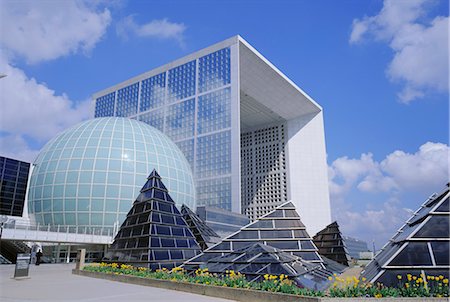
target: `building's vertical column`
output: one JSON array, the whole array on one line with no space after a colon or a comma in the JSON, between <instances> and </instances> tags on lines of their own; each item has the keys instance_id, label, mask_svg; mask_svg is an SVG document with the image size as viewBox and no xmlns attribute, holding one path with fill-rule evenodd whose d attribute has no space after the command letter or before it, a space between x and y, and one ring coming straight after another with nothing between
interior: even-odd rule
<instances>
[{"instance_id":1,"label":"building's vertical column","mask_svg":"<svg viewBox=\"0 0 450 302\"><path fill-rule=\"evenodd\" d=\"M26 187L24 203L23 208L23 212L22 217L28 219L29 217L28 202L29 194L29 190L31 183L31 176L34 168L34 164L32 163L30 163L28 174L27 184ZM34 223L35 223L34 219L33 222ZM35 211L30 211L33 212Z\"/></svg>"},{"instance_id":2,"label":"building's vertical column","mask_svg":"<svg viewBox=\"0 0 450 302\"><path fill-rule=\"evenodd\" d=\"M162 132L166 134L166 121L168 109L169 100L168 102L169 94L170 92L168 87L169 85L169 70L165 71L165 88L163 106L163 119Z\"/></svg>"},{"instance_id":3,"label":"building's vertical column","mask_svg":"<svg viewBox=\"0 0 450 302\"><path fill-rule=\"evenodd\" d=\"M140 110L141 95L141 91L142 81L139 81L138 84L138 98L137 105L136 116L136 120L139 120Z\"/></svg>"},{"instance_id":4,"label":"building's vertical column","mask_svg":"<svg viewBox=\"0 0 450 302\"><path fill-rule=\"evenodd\" d=\"M239 66L239 41L236 37L236 42L230 46L230 56L231 88L231 175L232 173L231 182L231 210L237 213L241 213L241 182L240 149L240 89Z\"/></svg>"},{"instance_id":5,"label":"building's vertical column","mask_svg":"<svg viewBox=\"0 0 450 302\"><path fill-rule=\"evenodd\" d=\"M198 97L199 91L199 62L198 58L194 61L196 61L195 76L195 96L194 94L195 99L194 104L195 102L194 109L194 120L193 153L193 162L191 166L192 172L194 176L194 180L196 188L195 191L196 197L197 199L197 177L195 177L196 170L197 152L197 147L198 125L198 119L199 99L198 101L199 95Z\"/></svg>"},{"instance_id":6,"label":"building's vertical column","mask_svg":"<svg viewBox=\"0 0 450 302\"><path fill-rule=\"evenodd\" d=\"M310 114L291 120L287 121L287 149L288 197L295 204L308 232L312 235L318 232L331 222L331 212L330 208L328 184L325 143L322 110L318 112Z\"/></svg>"}]
</instances>

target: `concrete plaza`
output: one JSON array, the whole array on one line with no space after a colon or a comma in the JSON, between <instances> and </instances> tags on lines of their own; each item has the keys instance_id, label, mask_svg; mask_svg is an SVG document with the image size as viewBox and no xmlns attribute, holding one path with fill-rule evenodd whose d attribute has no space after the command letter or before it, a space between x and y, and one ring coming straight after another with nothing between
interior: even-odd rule
<instances>
[{"instance_id":1,"label":"concrete plaza","mask_svg":"<svg viewBox=\"0 0 450 302\"><path fill-rule=\"evenodd\" d=\"M14 274L14 265L0 265L0 301L4 302L21 301L147 301L164 301L170 302L180 301L187 302L191 301L200 302L229 302L230 300L221 299L177 291L128 284L73 275L70 271L74 268L74 264L44 264L39 266L31 265L30 270L29 279L16 280L12 278Z\"/></svg>"}]
</instances>

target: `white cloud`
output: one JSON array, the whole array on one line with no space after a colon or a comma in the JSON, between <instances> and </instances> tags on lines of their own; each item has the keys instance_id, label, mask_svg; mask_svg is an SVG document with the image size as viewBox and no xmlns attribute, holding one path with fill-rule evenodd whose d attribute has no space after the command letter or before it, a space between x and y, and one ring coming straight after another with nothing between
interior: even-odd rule
<instances>
[{"instance_id":1,"label":"white cloud","mask_svg":"<svg viewBox=\"0 0 450 302\"><path fill-rule=\"evenodd\" d=\"M346 156L337 159L329 166L328 173L330 179L329 184L330 189L330 193L335 196L340 196L347 193L353 187L355 183L363 177L368 174L375 173L379 170L378 164L372 159L373 155L370 153L366 154L362 154L360 159L350 159Z\"/></svg>"},{"instance_id":2,"label":"white cloud","mask_svg":"<svg viewBox=\"0 0 450 302\"><path fill-rule=\"evenodd\" d=\"M359 43L369 36L378 41L386 42L394 52L394 56L387 69L387 75L391 81L404 83L403 90L397 94L401 102L408 103L416 99L423 98L427 91L447 92L449 80L448 55L448 35L449 17L437 16L429 22L422 21L427 14L428 8L432 2L428 0L417 0L403 1L385 0L383 7L379 14L361 19L357 19L353 21L350 43Z\"/></svg>"},{"instance_id":3,"label":"white cloud","mask_svg":"<svg viewBox=\"0 0 450 302\"><path fill-rule=\"evenodd\" d=\"M416 191L425 192L433 188L438 188L444 185L448 181L449 171L450 149L446 144L427 142L421 146L417 152L412 154L398 150L386 156L386 158L380 162L373 161L372 154L362 154L360 159L350 159L346 157L342 157L335 160L329 168L330 188L330 192L336 196L345 194L355 186L361 191L366 192L386 192L412 190Z\"/></svg>"},{"instance_id":4,"label":"white cloud","mask_svg":"<svg viewBox=\"0 0 450 302\"><path fill-rule=\"evenodd\" d=\"M333 202L333 206L336 210L334 214L340 226L342 232L346 235L350 235L363 240L369 243L369 249L372 249L371 245L372 239L375 243L378 250L380 248L386 243L388 239L392 237L397 229L411 216L410 210L403 208L398 200L394 198L392 198L379 204L381 205L376 209L367 209L361 212L350 209L352 207L342 208L342 203Z\"/></svg>"},{"instance_id":5,"label":"white cloud","mask_svg":"<svg viewBox=\"0 0 450 302\"><path fill-rule=\"evenodd\" d=\"M377 243L378 247L394 234L395 230L411 215L409 207L415 210L421 201L417 196L428 196L444 187L449 178L450 149L447 144L428 142L421 146L417 152L411 153L397 150L388 155L380 162L374 160L372 154L362 154L360 158L352 159L345 157L337 158L329 167L329 183L333 214L335 218L342 226L344 233L368 240L374 239ZM349 201L355 199L356 194L358 205ZM385 194L391 197L386 200ZM381 195L376 193L386 193Z\"/></svg>"},{"instance_id":6,"label":"white cloud","mask_svg":"<svg viewBox=\"0 0 450 302\"><path fill-rule=\"evenodd\" d=\"M167 19L155 20L141 25L137 24L133 16L132 15L123 19L117 26L117 34L121 37L126 39L130 35L135 35L139 37L146 37L166 39L175 39L182 47L184 42L184 37L183 35L187 27L182 23L177 23L171 22Z\"/></svg>"},{"instance_id":7,"label":"white cloud","mask_svg":"<svg viewBox=\"0 0 450 302\"><path fill-rule=\"evenodd\" d=\"M0 138L1 140L1 152L9 154L21 154L29 160L31 156L36 151L31 149L26 143L25 138L30 138L39 143L43 143L68 127L90 117L90 101L86 100L76 104L69 99L67 95L58 95L44 84L37 82L34 78L30 78L20 69L13 66L4 59L0 59L0 70L8 75L0 80L0 93L2 100L2 106L0 115L1 125L1 131L8 134ZM18 156L11 156L15 158Z\"/></svg>"},{"instance_id":8,"label":"white cloud","mask_svg":"<svg viewBox=\"0 0 450 302\"><path fill-rule=\"evenodd\" d=\"M33 162L37 155L39 150L34 149L29 146L24 138L20 135L4 135L0 137L0 144L1 148L0 152L0 156L11 158L28 162Z\"/></svg>"},{"instance_id":9,"label":"white cloud","mask_svg":"<svg viewBox=\"0 0 450 302\"><path fill-rule=\"evenodd\" d=\"M450 148L446 144L427 142L421 146L417 152L413 154L407 153L403 151L396 151L390 154L381 162L380 166L383 173L379 178L391 178L398 188L402 190L412 190L426 192L433 188L442 187L449 181ZM429 191L429 194L434 193Z\"/></svg>"},{"instance_id":10,"label":"white cloud","mask_svg":"<svg viewBox=\"0 0 450 302\"><path fill-rule=\"evenodd\" d=\"M29 64L53 59L63 56L80 52L86 53L92 50L102 37L111 21L111 17L109 9L98 10L96 6L84 1L69 0L63 1L5 1L0 3L1 29L0 40L4 51L10 56L17 55L26 59Z\"/></svg>"}]
</instances>

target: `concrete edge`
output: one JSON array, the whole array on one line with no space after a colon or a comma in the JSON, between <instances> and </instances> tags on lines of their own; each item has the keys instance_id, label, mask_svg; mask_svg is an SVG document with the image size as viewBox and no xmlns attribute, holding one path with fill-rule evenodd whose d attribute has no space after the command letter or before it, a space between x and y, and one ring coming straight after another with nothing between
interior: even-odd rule
<instances>
[{"instance_id":1,"label":"concrete edge","mask_svg":"<svg viewBox=\"0 0 450 302\"><path fill-rule=\"evenodd\" d=\"M118 275L72 269L72 274L89 277L132 284L180 291L220 298L243 302L276 302L280 301L287 302L356 302L360 301L369 302L379 301L388 302L441 302L448 301L447 298L414 297L412 298L395 298L391 297L385 298L341 298L319 297L310 297L279 293L275 293L248 289L223 287L208 285L174 281L145 278L128 275Z\"/></svg>"},{"instance_id":2,"label":"concrete edge","mask_svg":"<svg viewBox=\"0 0 450 302\"><path fill-rule=\"evenodd\" d=\"M132 284L148 286L186 292L220 298L243 302L276 302L280 301L287 302L321 302L320 298L312 297L308 297L286 294L238 288L233 288L208 285L174 281L145 278L134 276L109 274L72 269L72 273L77 275L115 281Z\"/></svg>"}]
</instances>

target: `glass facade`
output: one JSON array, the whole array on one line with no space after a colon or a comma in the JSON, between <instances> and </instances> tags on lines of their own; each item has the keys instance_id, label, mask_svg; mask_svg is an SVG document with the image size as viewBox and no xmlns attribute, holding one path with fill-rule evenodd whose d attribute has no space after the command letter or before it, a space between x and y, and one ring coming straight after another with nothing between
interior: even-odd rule
<instances>
[{"instance_id":1,"label":"glass facade","mask_svg":"<svg viewBox=\"0 0 450 302\"><path fill-rule=\"evenodd\" d=\"M387 286L394 286L399 283L397 276L401 275L404 280L407 274L424 274L423 280L428 276L442 275L446 278L449 278L450 265L449 234L449 229L450 213L448 210L448 201L450 197L449 183L446 189L439 195L436 194L426 201L401 228L366 267L361 276L374 283L379 282Z\"/></svg>"},{"instance_id":2,"label":"glass facade","mask_svg":"<svg viewBox=\"0 0 450 302\"><path fill-rule=\"evenodd\" d=\"M132 119L118 118L98 118L81 123L63 132L48 143L42 150L36 160L30 183L29 196L29 211L35 218L37 223L44 224L92 226L112 226L117 221L122 222L139 192L140 188L152 169L157 168L177 203L195 206L195 190L193 177L189 164L177 146L165 135L154 128Z\"/></svg>"},{"instance_id":3,"label":"glass facade","mask_svg":"<svg viewBox=\"0 0 450 302\"><path fill-rule=\"evenodd\" d=\"M137 114L138 100L139 83L135 83L124 88L117 90L117 102L116 107L115 116L123 117L127 117Z\"/></svg>"},{"instance_id":4,"label":"glass facade","mask_svg":"<svg viewBox=\"0 0 450 302\"><path fill-rule=\"evenodd\" d=\"M98 117L103 117L112 116L114 115L115 101L115 92L113 92L105 95L97 99L95 109L95 116Z\"/></svg>"},{"instance_id":5,"label":"glass facade","mask_svg":"<svg viewBox=\"0 0 450 302\"><path fill-rule=\"evenodd\" d=\"M367 243L367 242L357 239L346 236L343 237L345 244L348 250L350 257L357 260L360 259L360 253L363 252L368 252L369 250Z\"/></svg>"},{"instance_id":6,"label":"glass facade","mask_svg":"<svg viewBox=\"0 0 450 302\"><path fill-rule=\"evenodd\" d=\"M140 101L140 112L143 112L152 109L160 107L164 104L165 94L165 73L162 73L144 80L141 84Z\"/></svg>"},{"instance_id":7,"label":"glass facade","mask_svg":"<svg viewBox=\"0 0 450 302\"><path fill-rule=\"evenodd\" d=\"M219 208L215 206L198 206L196 212L203 221L223 238L239 230L250 222L249 218L247 216Z\"/></svg>"},{"instance_id":8,"label":"glass facade","mask_svg":"<svg viewBox=\"0 0 450 302\"><path fill-rule=\"evenodd\" d=\"M171 138L182 151L188 160L196 180L197 200L198 205L214 205L230 210L232 209L232 197L231 178L232 174L231 137L232 120L231 116L232 100L231 61L231 50L229 46L219 50L197 58L176 66L170 66L167 70L143 79L125 87L96 98L96 106L95 117L107 116L116 116L133 117L160 130Z\"/></svg>"},{"instance_id":9,"label":"glass facade","mask_svg":"<svg viewBox=\"0 0 450 302\"><path fill-rule=\"evenodd\" d=\"M28 179L29 176L30 164L25 162L3 157L0 157L0 215L22 216Z\"/></svg>"}]
</instances>

